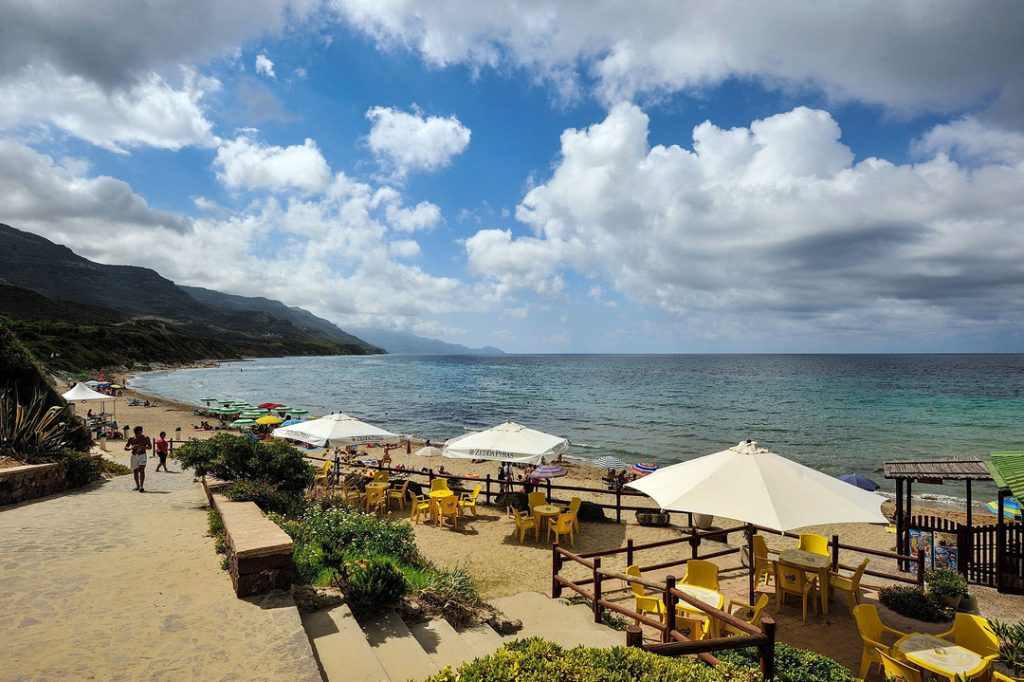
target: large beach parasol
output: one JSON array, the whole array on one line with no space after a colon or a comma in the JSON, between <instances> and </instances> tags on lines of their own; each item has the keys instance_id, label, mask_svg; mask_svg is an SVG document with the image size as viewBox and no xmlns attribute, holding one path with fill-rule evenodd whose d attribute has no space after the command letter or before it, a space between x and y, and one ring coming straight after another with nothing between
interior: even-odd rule
<instances>
[{"instance_id":1,"label":"large beach parasol","mask_svg":"<svg viewBox=\"0 0 1024 682\"><path fill-rule=\"evenodd\" d=\"M1003 513L1004 517L1010 517L1012 518L1021 517L1022 513L1021 507L1015 498L1009 497L1004 499L1004 506ZM998 515L998 501L991 501L984 504L985 508L994 514Z\"/></svg>"},{"instance_id":2,"label":"large beach parasol","mask_svg":"<svg viewBox=\"0 0 1024 682\"><path fill-rule=\"evenodd\" d=\"M238 419L230 423L230 426L236 427L249 426L255 424L255 421L251 419Z\"/></svg>"},{"instance_id":3,"label":"large beach parasol","mask_svg":"<svg viewBox=\"0 0 1024 682\"><path fill-rule=\"evenodd\" d=\"M614 456L603 456L593 461L593 465L603 469L612 469L610 470L630 468L629 464Z\"/></svg>"},{"instance_id":4,"label":"large beach parasol","mask_svg":"<svg viewBox=\"0 0 1024 682\"><path fill-rule=\"evenodd\" d=\"M880 488L879 484L864 475L856 473L851 473L847 474L843 474L837 477L840 480L849 484L856 486L861 489L873 492Z\"/></svg>"},{"instance_id":5,"label":"large beach parasol","mask_svg":"<svg viewBox=\"0 0 1024 682\"><path fill-rule=\"evenodd\" d=\"M528 474L532 478L554 478L566 476L568 472L564 467L556 465L547 465L538 467Z\"/></svg>"},{"instance_id":6,"label":"large beach parasol","mask_svg":"<svg viewBox=\"0 0 1024 682\"><path fill-rule=\"evenodd\" d=\"M879 508L886 498L863 490L771 452L749 440L724 451L666 467L626 485L652 497L663 509L708 514L784 531L811 525L854 522L887 523Z\"/></svg>"},{"instance_id":7,"label":"large beach parasol","mask_svg":"<svg viewBox=\"0 0 1024 682\"><path fill-rule=\"evenodd\" d=\"M284 405L278 403L270 402L266 402L258 405L258 408L271 410L272 409L283 407Z\"/></svg>"},{"instance_id":8,"label":"large beach parasol","mask_svg":"<svg viewBox=\"0 0 1024 682\"><path fill-rule=\"evenodd\" d=\"M528 464L540 464L542 459L555 457L568 449L568 440L563 438L532 429L510 421L483 431L466 434L446 441L442 453L445 457L453 458L494 460Z\"/></svg>"},{"instance_id":9,"label":"large beach parasol","mask_svg":"<svg viewBox=\"0 0 1024 682\"><path fill-rule=\"evenodd\" d=\"M433 446L428 446L419 449L415 452L416 456L431 457L436 456L440 456L443 454L441 449Z\"/></svg>"},{"instance_id":10,"label":"large beach parasol","mask_svg":"<svg viewBox=\"0 0 1024 682\"><path fill-rule=\"evenodd\" d=\"M274 425L281 424L283 420L277 416L271 415L265 415L256 419L256 423L260 425L268 425L272 424Z\"/></svg>"},{"instance_id":11,"label":"large beach parasol","mask_svg":"<svg viewBox=\"0 0 1024 682\"><path fill-rule=\"evenodd\" d=\"M650 463L645 463L641 462L633 465L632 468L633 471L642 475L648 475L655 472L659 469L658 465Z\"/></svg>"},{"instance_id":12,"label":"large beach parasol","mask_svg":"<svg viewBox=\"0 0 1024 682\"><path fill-rule=\"evenodd\" d=\"M317 419L286 427L280 427L271 432L274 437L298 441L321 447L338 447L354 444L379 441L385 439L399 437L393 433L341 413L335 413Z\"/></svg>"}]
</instances>

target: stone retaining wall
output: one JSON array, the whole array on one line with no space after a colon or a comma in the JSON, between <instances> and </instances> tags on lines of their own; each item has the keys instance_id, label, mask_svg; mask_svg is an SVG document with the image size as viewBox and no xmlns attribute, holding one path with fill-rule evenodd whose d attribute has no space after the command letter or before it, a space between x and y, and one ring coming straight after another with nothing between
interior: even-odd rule
<instances>
[{"instance_id":1,"label":"stone retaining wall","mask_svg":"<svg viewBox=\"0 0 1024 682\"><path fill-rule=\"evenodd\" d=\"M65 476L66 466L62 463L57 462L32 465L24 465L0 470L0 506L18 503L65 491L70 487Z\"/></svg>"},{"instance_id":2,"label":"stone retaining wall","mask_svg":"<svg viewBox=\"0 0 1024 682\"><path fill-rule=\"evenodd\" d=\"M239 598L272 591L290 589L292 581L292 540L282 529L265 517L256 504L251 502L233 502L210 489L215 487L204 480L204 487L213 506L221 516L225 531L225 542L233 586Z\"/></svg>"}]
</instances>

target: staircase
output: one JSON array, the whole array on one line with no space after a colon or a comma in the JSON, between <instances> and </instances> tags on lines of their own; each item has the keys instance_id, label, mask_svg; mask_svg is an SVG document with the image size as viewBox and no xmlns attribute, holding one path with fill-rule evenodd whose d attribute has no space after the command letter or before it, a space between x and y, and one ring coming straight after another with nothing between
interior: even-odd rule
<instances>
[{"instance_id":1,"label":"staircase","mask_svg":"<svg viewBox=\"0 0 1024 682\"><path fill-rule=\"evenodd\" d=\"M535 636L545 638L564 646L612 647L626 643L624 634L593 622L592 611L585 605L570 606L535 592L526 592L492 601L493 605L508 616L522 621L524 627L516 634L502 637L487 625L457 630L442 619L407 626L395 611L389 611L372 621L359 625L345 604L326 611L303 614L302 618L325 680L329 682L402 682L425 679L447 666L457 667L467 661L488 655L512 640Z\"/></svg>"}]
</instances>

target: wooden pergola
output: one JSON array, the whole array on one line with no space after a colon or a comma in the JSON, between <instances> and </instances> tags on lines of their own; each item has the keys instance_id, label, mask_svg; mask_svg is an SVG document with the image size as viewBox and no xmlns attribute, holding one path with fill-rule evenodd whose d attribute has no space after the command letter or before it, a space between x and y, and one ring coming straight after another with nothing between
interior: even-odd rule
<instances>
[{"instance_id":1,"label":"wooden pergola","mask_svg":"<svg viewBox=\"0 0 1024 682\"><path fill-rule=\"evenodd\" d=\"M964 481L966 490L966 504L967 526L973 526L972 481L979 480L992 480L992 476L986 463L978 459L944 459L938 460L895 461L885 462L883 466L884 478L896 481L896 531L898 553L905 553L907 541L906 532L912 512L912 487L914 482L925 484L941 484L945 481Z\"/></svg>"}]
</instances>

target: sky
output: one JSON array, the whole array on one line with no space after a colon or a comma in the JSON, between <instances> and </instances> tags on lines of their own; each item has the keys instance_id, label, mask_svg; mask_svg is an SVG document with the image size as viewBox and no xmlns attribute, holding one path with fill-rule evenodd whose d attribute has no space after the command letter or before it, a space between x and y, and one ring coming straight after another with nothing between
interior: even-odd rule
<instances>
[{"instance_id":1,"label":"sky","mask_svg":"<svg viewBox=\"0 0 1024 682\"><path fill-rule=\"evenodd\" d=\"M299 305L344 327L388 327L464 344L530 353L1023 352L1024 332L1024 3L897 0L858 3L470 0L182 0L149 2L0 0L0 222L42 235L98 262L147 266L176 282Z\"/></svg>"}]
</instances>

